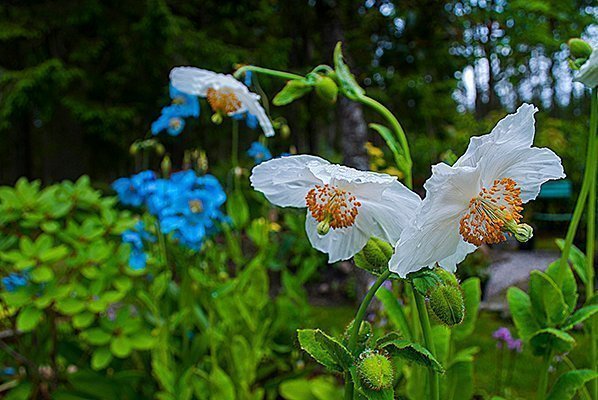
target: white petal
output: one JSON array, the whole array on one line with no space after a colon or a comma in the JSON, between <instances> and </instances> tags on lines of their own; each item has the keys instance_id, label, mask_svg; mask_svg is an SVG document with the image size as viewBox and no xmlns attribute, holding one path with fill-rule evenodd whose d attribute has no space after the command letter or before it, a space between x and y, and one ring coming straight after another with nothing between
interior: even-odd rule
<instances>
[{"instance_id":1,"label":"white petal","mask_svg":"<svg viewBox=\"0 0 598 400\"><path fill-rule=\"evenodd\" d=\"M333 263L338 261L350 259L352 257L362 249L370 238L369 234L361 230L356 226L338 229L332 229L325 235L319 235L317 232L317 222L308 211L306 219L306 232L311 243L314 248L329 255L329 263Z\"/></svg>"},{"instance_id":2,"label":"white petal","mask_svg":"<svg viewBox=\"0 0 598 400\"><path fill-rule=\"evenodd\" d=\"M556 179L560 179L565 177L564 171L559 157L549 149L532 147L513 150L505 153L499 149L493 153L488 154L480 162L481 176L483 185L488 188L493 185L494 180L499 180L503 178L509 178L513 179L521 190L521 199L525 203L536 198L540 190L541 185L549 180Z\"/></svg>"},{"instance_id":3,"label":"white petal","mask_svg":"<svg viewBox=\"0 0 598 400\"><path fill-rule=\"evenodd\" d=\"M457 167L462 166L474 166L479 162L481 158L500 149L507 151L518 148L531 147L534 138L535 130L535 125L534 114L538 111L535 106L528 104L522 104L515 114L508 115L497 124L491 133L471 138L469 145L464 155L460 157L453 166Z\"/></svg>"},{"instance_id":4,"label":"white petal","mask_svg":"<svg viewBox=\"0 0 598 400\"><path fill-rule=\"evenodd\" d=\"M359 209L359 213L356 219L356 224L360 229L388 242L393 245L397 242L403 229L413 222L416 211L421 203L420 197L402 184L395 180L390 187L386 188L378 199L357 197L362 205Z\"/></svg>"},{"instance_id":5,"label":"white petal","mask_svg":"<svg viewBox=\"0 0 598 400\"><path fill-rule=\"evenodd\" d=\"M249 92L248 89L237 93L239 99L242 103L245 110L256 117L266 137L274 136L274 130L271 122L264 109L260 103L259 100L260 97L257 94Z\"/></svg>"},{"instance_id":6,"label":"white petal","mask_svg":"<svg viewBox=\"0 0 598 400\"><path fill-rule=\"evenodd\" d=\"M574 80L581 82L590 88L594 88L598 86L598 48L594 48L589 58L581 67L578 74Z\"/></svg>"},{"instance_id":7,"label":"white petal","mask_svg":"<svg viewBox=\"0 0 598 400\"><path fill-rule=\"evenodd\" d=\"M315 156L307 155L297 155L273 159L262 163L253 168L250 180L253 188L263 193L269 201L276 205L283 207L306 207L306 202L305 197L308 191L316 185L323 183L311 171L309 165L317 165L328 164L327 161Z\"/></svg>"},{"instance_id":8,"label":"white petal","mask_svg":"<svg viewBox=\"0 0 598 400\"><path fill-rule=\"evenodd\" d=\"M176 67L171 70L170 75L171 84L177 89L188 94L205 97L207 89L213 86L218 79L225 76L211 71L193 67Z\"/></svg>"},{"instance_id":9,"label":"white petal","mask_svg":"<svg viewBox=\"0 0 598 400\"><path fill-rule=\"evenodd\" d=\"M333 185L338 188L346 190L361 198L366 198L379 199L383 191L390 187L398 181L396 177L386 174L359 170L341 165L330 164L326 165L314 165L310 167L313 173L325 183Z\"/></svg>"},{"instance_id":10,"label":"white petal","mask_svg":"<svg viewBox=\"0 0 598 400\"><path fill-rule=\"evenodd\" d=\"M461 239L454 254L442 260L438 261L438 264L443 268L450 272L455 272L458 264L462 262L465 259L467 255L475 251L478 248L474 245L465 241L461 237Z\"/></svg>"}]
</instances>

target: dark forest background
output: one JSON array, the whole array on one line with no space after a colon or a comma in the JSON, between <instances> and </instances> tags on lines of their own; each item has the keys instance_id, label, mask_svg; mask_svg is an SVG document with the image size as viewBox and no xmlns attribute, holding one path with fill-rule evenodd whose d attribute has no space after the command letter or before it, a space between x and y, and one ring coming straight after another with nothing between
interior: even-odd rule
<instances>
[{"instance_id":1,"label":"dark forest background","mask_svg":"<svg viewBox=\"0 0 598 400\"><path fill-rule=\"evenodd\" d=\"M46 183L88 174L97 182L107 182L134 171L135 166L128 152L131 142L148 134L150 123L159 116L160 108L168 102L168 71L175 65L190 65L230 73L237 64L252 64L306 74L316 64L331 63L333 44L342 39L350 65L369 94L389 106L405 126L414 156L416 186L429 176L429 167L448 148L460 154L471 135L487 132L497 120L526 100L540 107L537 144L555 149L564 159L569 176L578 181L588 121L589 97L581 85L573 83L567 64L566 39L582 35L592 41L596 38L598 8L592 0L473 0L451 1L248 0L244 1L180 0L95 0L11 1L0 2L0 183L12 183L19 177L40 178ZM268 107L272 116L285 118L292 133L285 139L280 134L268 144L276 154L295 146L298 152L318 153L365 169L368 163L362 143L375 137L365 124L378 118L347 99L329 107L313 95L286 107ZM160 136L177 165L184 149L194 145L206 149L212 165L229 160L227 121L220 128L210 123L208 110L204 106L199 120L191 122L179 138ZM262 75L258 82L270 99L285 83ZM244 128L241 149L246 149L259 133Z\"/></svg>"}]
</instances>

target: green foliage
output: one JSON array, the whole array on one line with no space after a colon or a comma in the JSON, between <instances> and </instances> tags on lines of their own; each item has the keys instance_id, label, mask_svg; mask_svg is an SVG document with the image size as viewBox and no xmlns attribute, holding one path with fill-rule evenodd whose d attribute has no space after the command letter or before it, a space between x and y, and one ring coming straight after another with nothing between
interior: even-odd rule
<instances>
[{"instance_id":1,"label":"green foliage","mask_svg":"<svg viewBox=\"0 0 598 400\"><path fill-rule=\"evenodd\" d=\"M546 398L548 400L571 400L575 396L576 392L582 388L584 384L598 378L598 373L591 370L577 370L573 371L570 371L563 374L558 378Z\"/></svg>"},{"instance_id":2,"label":"green foliage","mask_svg":"<svg viewBox=\"0 0 598 400\"><path fill-rule=\"evenodd\" d=\"M388 263L393 252L392 246L386 242L378 238L372 237L368 241L362 250L354 256L355 265L375 275L379 275L388 270Z\"/></svg>"}]
</instances>

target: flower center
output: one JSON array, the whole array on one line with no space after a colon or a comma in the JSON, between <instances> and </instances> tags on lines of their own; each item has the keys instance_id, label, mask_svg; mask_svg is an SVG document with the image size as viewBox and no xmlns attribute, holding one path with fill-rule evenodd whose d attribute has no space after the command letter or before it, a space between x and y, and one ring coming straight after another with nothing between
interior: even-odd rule
<instances>
[{"instance_id":1,"label":"flower center","mask_svg":"<svg viewBox=\"0 0 598 400\"><path fill-rule=\"evenodd\" d=\"M356 200L356 197L349 192L328 184L322 185L317 185L308 192L306 196L306 204L313 218L319 222L318 227L318 233L322 234L326 234L330 228L336 229L349 227L353 225L358 214L358 209L362 204Z\"/></svg>"},{"instance_id":2,"label":"flower center","mask_svg":"<svg viewBox=\"0 0 598 400\"><path fill-rule=\"evenodd\" d=\"M460 233L464 240L477 246L484 243L491 244L498 243L506 239L505 234L513 234L518 241L525 242L533 236L532 228L528 225L519 223L521 219L522 201L520 195L521 190L517 186L515 180L508 178L495 181L489 189L483 188L478 195L470 200L468 212L460 219Z\"/></svg>"},{"instance_id":3,"label":"flower center","mask_svg":"<svg viewBox=\"0 0 598 400\"><path fill-rule=\"evenodd\" d=\"M181 119L177 117L173 118L172 117L169 121L169 127L172 129L178 129L181 127L182 123Z\"/></svg>"},{"instance_id":4,"label":"flower center","mask_svg":"<svg viewBox=\"0 0 598 400\"><path fill-rule=\"evenodd\" d=\"M185 97L181 96L176 96L172 99L172 103L176 105L181 105L186 103Z\"/></svg>"},{"instance_id":5,"label":"flower center","mask_svg":"<svg viewBox=\"0 0 598 400\"><path fill-rule=\"evenodd\" d=\"M241 102L236 95L231 89L224 88L220 90L209 88L207 91L207 100L214 112L218 113L219 112L227 115L233 113L241 108Z\"/></svg>"},{"instance_id":6,"label":"flower center","mask_svg":"<svg viewBox=\"0 0 598 400\"><path fill-rule=\"evenodd\" d=\"M203 211L203 203L199 200L195 199L197 200L189 200L188 203L190 209L192 213L199 213Z\"/></svg>"}]
</instances>

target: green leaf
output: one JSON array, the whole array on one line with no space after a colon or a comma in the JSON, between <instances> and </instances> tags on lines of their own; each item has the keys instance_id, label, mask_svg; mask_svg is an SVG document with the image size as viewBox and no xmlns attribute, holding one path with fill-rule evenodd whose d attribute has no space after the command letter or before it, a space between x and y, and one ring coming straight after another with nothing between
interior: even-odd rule
<instances>
[{"instance_id":1,"label":"green leaf","mask_svg":"<svg viewBox=\"0 0 598 400\"><path fill-rule=\"evenodd\" d=\"M317 361L328 368L334 371L341 372L345 371L349 368L353 361L352 357L348 350L338 341L319 330L306 329L304 330L298 330L298 336L301 347Z\"/></svg>"},{"instance_id":2,"label":"green leaf","mask_svg":"<svg viewBox=\"0 0 598 400\"><path fill-rule=\"evenodd\" d=\"M394 327L399 330L405 339L411 340L412 336L409 324L403 310L403 307L391 291L384 287L381 287L376 293L376 297L380 300L385 310L389 320Z\"/></svg>"},{"instance_id":3,"label":"green leaf","mask_svg":"<svg viewBox=\"0 0 598 400\"><path fill-rule=\"evenodd\" d=\"M480 279L476 277L465 280L461 285L461 287L464 299L465 307L465 315L462 323L452 328L452 335L455 340L463 340L471 335L474 331L477 320L479 306L481 298L481 294Z\"/></svg>"},{"instance_id":4,"label":"green leaf","mask_svg":"<svg viewBox=\"0 0 598 400\"><path fill-rule=\"evenodd\" d=\"M552 278L543 272L535 270L530 273L529 293L532 306L532 311L534 315L540 318L539 321L549 326L555 326L564 321L568 314L568 307L563 298L563 294Z\"/></svg>"},{"instance_id":5,"label":"green leaf","mask_svg":"<svg viewBox=\"0 0 598 400\"><path fill-rule=\"evenodd\" d=\"M235 400L235 393L234 384L230 377L221 369L217 366L213 366L209 378L209 385L211 398L225 400Z\"/></svg>"},{"instance_id":6,"label":"green leaf","mask_svg":"<svg viewBox=\"0 0 598 400\"><path fill-rule=\"evenodd\" d=\"M73 298L65 298L57 301L56 305L56 309L61 313L67 315L73 315L79 313L85 309L85 302L79 299Z\"/></svg>"},{"instance_id":7,"label":"green leaf","mask_svg":"<svg viewBox=\"0 0 598 400\"><path fill-rule=\"evenodd\" d=\"M530 337L529 342L535 355L543 355L552 350L558 353L563 353L572 349L575 342L574 338L564 331L552 328L546 328L537 332Z\"/></svg>"},{"instance_id":8,"label":"green leaf","mask_svg":"<svg viewBox=\"0 0 598 400\"><path fill-rule=\"evenodd\" d=\"M271 102L276 106L281 106L289 104L294 101L300 98L308 93L312 90L312 86L304 80L297 79L288 81L281 91L277 93Z\"/></svg>"},{"instance_id":9,"label":"green leaf","mask_svg":"<svg viewBox=\"0 0 598 400\"><path fill-rule=\"evenodd\" d=\"M98 370L103 369L108 366L113 358L112 354L107 347L103 347L96 349L93 353L91 361L91 365L94 370Z\"/></svg>"},{"instance_id":10,"label":"green leaf","mask_svg":"<svg viewBox=\"0 0 598 400\"><path fill-rule=\"evenodd\" d=\"M588 280L586 267L587 259L584 253L578 248L572 244L569 255L568 260L571 264L582 282L586 285ZM556 244L562 252L564 245L564 239L557 239Z\"/></svg>"},{"instance_id":11,"label":"green leaf","mask_svg":"<svg viewBox=\"0 0 598 400\"><path fill-rule=\"evenodd\" d=\"M110 342L110 350L112 354L120 358L125 358L131 353L132 349L132 344L130 340L125 336L119 336L115 338Z\"/></svg>"},{"instance_id":12,"label":"green leaf","mask_svg":"<svg viewBox=\"0 0 598 400\"><path fill-rule=\"evenodd\" d=\"M243 228L247 223L249 219L249 210L248 205L242 191L236 189L231 195L228 199L226 205L227 213L231 218L235 227L238 228Z\"/></svg>"},{"instance_id":13,"label":"green leaf","mask_svg":"<svg viewBox=\"0 0 598 400\"><path fill-rule=\"evenodd\" d=\"M576 325L581 323L592 316L598 312L598 305L594 304L583 307L578 310L567 319L563 324L561 329L566 331L572 329Z\"/></svg>"},{"instance_id":14,"label":"green leaf","mask_svg":"<svg viewBox=\"0 0 598 400\"><path fill-rule=\"evenodd\" d=\"M569 371L559 376L549 393L546 400L572 400L577 391L583 387L586 383L598 378L598 373L591 370L586 369L580 370Z\"/></svg>"},{"instance_id":15,"label":"green leaf","mask_svg":"<svg viewBox=\"0 0 598 400\"><path fill-rule=\"evenodd\" d=\"M154 347L156 343L156 337L152 336L151 333L143 332L136 335L131 338L132 347L137 350L148 350Z\"/></svg>"},{"instance_id":16,"label":"green leaf","mask_svg":"<svg viewBox=\"0 0 598 400\"><path fill-rule=\"evenodd\" d=\"M94 314L87 312L86 312L75 315L72 320L73 324L74 327L78 329L86 328L87 327L93 323L95 316Z\"/></svg>"},{"instance_id":17,"label":"green leaf","mask_svg":"<svg viewBox=\"0 0 598 400\"><path fill-rule=\"evenodd\" d=\"M393 156L396 165L402 172L406 172L408 165L408 161L404 156L400 144L391 130L385 126L376 123L372 123L368 126L380 134L393 154Z\"/></svg>"},{"instance_id":18,"label":"green leaf","mask_svg":"<svg viewBox=\"0 0 598 400\"><path fill-rule=\"evenodd\" d=\"M427 349L418 343L414 343L408 340L398 339L391 339L389 340L383 340L377 344L379 347L387 351L391 356L395 356L400 358L420 365L425 367L430 368L439 373L444 373L444 369L440 363L436 359Z\"/></svg>"},{"instance_id":19,"label":"green leaf","mask_svg":"<svg viewBox=\"0 0 598 400\"><path fill-rule=\"evenodd\" d=\"M441 277L433 270L427 268L423 268L416 272L409 274L408 278L412 281L414 289L418 291L422 296L426 296L430 290L444 283Z\"/></svg>"},{"instance_id":20,"label":"green leaf","mask_svg":"<svg viewBox=\"0 0 598 400\"><path fill-rule=\"evenodd\" d=\"M65 257L69 253L69 249L63 245L55 247L42 251L39 256L40 261L44 263L57 261Z\"/></svg>"},{"instance_id":21,"label":"green leaf","mask_svg":"<svg viewBox=\"0 0 598 400\"><path fill-rule=\"evenodd\" d=\"M43 311L33 306L28 306L21 310L17 317L16 324L17 329L24 332L29 332L36 328L40 321L43 315Z\"/></svg>"},{"instance_id":22,"label":"green leaf","mask_svg":"<svg viewBox=\"0 0 598 400\"><path fill-rule=\"evenodd\" d=\"M51 281L54 277L54 273L52 269L46 266L39 266L41 267L34 268L30 273L31 278L33 282L38 283L43 283Z\"/></svg>"},{"instance_id":23,"label":"green leaf","mask_svg":"<svg viewBox=\"0 0 598 400\"><path fill-rule=\"evenodd\" d=\"M365 94L365 90L359 86L349 68L345 63L343 58L341 42L338 42L334 51L334 61L336 76L339 82L341 93L351 100L357 100Z\"/></svg>"},{"instance_id":24,"label":"green leaf","mask_svg":"<svg viewBox=\"0 0 598 400\"><path fill-rule=\"evenodd\" d=\"M104 345L108 343L112 337L112 335L100 328L93 328L83 332L82 335L86 341L95 346L100 346Z\"/></svg>"},{"instance_id":25,"label":"green leaf","mask_svg":"<svg viewBox=\"0 0 598 400\"><path fill-rule=\"evenodd\" d=\"M532 315L532 308L530 299L527 293L516 287L510 287L507 292L507 299L512 316L519 335L522 339L526 341L536 332L541 328Z\"/></svg>"},{"instance_id":26,"label":"green leaf","mask_svg":"<svg viewBox=\"0 0 598 400\"><path fill-rule=\"evenodd\" d=\"M560 288L564 300L568 307L568 312L569 314L573 312L577 304L578 295L577 288L577 284L573 273L570 267L567 264L564 270L564 274L561 278L560 275L559 259L550 264L545 273L552 278L555 283L560 280L561 281Z\"/></svg>"}]
</instances>

